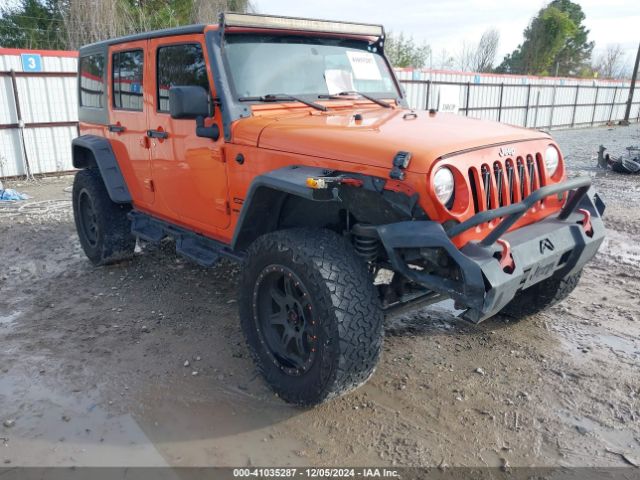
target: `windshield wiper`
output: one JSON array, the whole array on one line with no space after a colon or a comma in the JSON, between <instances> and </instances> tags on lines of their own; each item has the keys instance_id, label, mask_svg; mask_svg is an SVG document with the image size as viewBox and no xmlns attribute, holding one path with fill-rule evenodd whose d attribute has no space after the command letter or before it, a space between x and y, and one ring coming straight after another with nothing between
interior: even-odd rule
<instances>
[{"instance_id":1,"label":"windshield wiper","mask_svg":"<svg viewBox=\"0 0 640 480\"><path fill-rule=\"evenodd\" d=\"M237 100L242 101L256 101L265 102L292 101L296 101L321 111L327 111L327 107L317 103L300 98L296 96L285 94L266 94L268 95L259 96L241 97Z\"/></svg>"},{"instance_id":2,"label":"windshield wiper","mask_svg":"<svg viewBox=\"0 0 640 480\"><path fill-rule=\"evenodd\" d=\"M382 100L378 99L374 97L361 92L355 91L344 91L337 94L332 94L328 95L324 94L317 97L319 98L336 99L340 99L341 97L348 96L357 95L368 100L377 104L385 108L391 108L392 106L388 103Z\"/></svg>"}]
</instances>

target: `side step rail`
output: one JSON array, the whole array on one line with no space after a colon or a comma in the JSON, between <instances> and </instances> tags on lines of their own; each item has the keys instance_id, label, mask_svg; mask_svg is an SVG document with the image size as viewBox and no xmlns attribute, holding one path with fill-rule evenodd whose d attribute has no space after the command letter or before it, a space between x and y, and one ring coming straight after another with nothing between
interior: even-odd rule
<instances>
[{"instance_id":1,"label":"side step rail","mask_svg":"<svg viewBox=\"0 0 640 480\"><path fill-rule=\"evenodd\" d=\"M159 243L164 237L170 237L174 239L176 244L176 252L202 266L207 267L213 266L223 257L239 262L244 259L244 253L232 250L228 245L210 238L192 232L183 228L134 210L129 213L129 217L132 223L131 230L133 235L152 243Z\"/></svg>"}]
</instances>

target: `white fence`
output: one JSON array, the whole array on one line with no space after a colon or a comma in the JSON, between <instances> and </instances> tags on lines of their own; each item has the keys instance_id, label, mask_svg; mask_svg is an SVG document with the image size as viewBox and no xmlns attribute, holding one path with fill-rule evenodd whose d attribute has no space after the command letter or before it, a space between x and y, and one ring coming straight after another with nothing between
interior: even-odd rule
<instances>
[{"instance_id":1,"label":"white fence","mask_svg":"<svg viewBox=\"0 0 640 480\"><path fill-rule=\"evenodd\" d=\"M417 109L437 108L442 93L446 89L447 98L456 97L458 113L472 117L499 121L510 124L532 128L570 128L580 126L590 126L623 120L631 82L603 80L537 77L404 69L399 68L396 72L405 89L410 107ZM637 122L640 118L640 87L637 83L629 119Z\"/></svg>"},{"instance_id":2,"label":"white fence","mask_svg":"<svg viewBox=\"0 0 640 480\"><path fill-rule=\"evenodd\" d=\"M77 91L76 86L77 52L53 51L35 51L11 49L0 49L0 177L25 176L71 170L71 141L77 134Z\"/></svg>"},{"instance_id":3,"label":"white fence","mask_svg":"<svg viewBox=\"0 0 640 480\"><path fill-rule=\"evenodd\" d=\"M397 74L406 92L410 106L415 109L437 108L444 89L448 90L447 96L457 98L458 114L536 128L561 128L592 125L620 121L623 117L630 87L629 82L482 74L404 69L397 69ZM0 48L0 178L60 172L72 170L70 141L77 135L77 51L33 51ZM631 110L631 119L637 121L640 116L640 88L637 87Z\"/></svg>"}]
</instances>

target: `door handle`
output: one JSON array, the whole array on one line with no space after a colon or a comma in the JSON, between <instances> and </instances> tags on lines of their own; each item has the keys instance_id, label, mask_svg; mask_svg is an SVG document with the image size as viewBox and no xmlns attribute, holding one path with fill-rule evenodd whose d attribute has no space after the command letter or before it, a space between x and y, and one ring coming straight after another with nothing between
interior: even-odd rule
<instances>
[{"instance_id":1,"label":"door handle","mask_svg":"<svg viewBox=\"0 0 640 480\"><path fill-rule=\"evenodd\" d=\"M108 127L109 132L113 132L120 133L125 131L126 129L127 128L123 126L118 124L109 124Z\"/></svg>"},{"instance_id":2,"label":"door handle","mask_svg":"<svg viewBox=\"0 0 640 480\"><path fill-rule=\"evenodd\" d=\"M147 136L151 138L165 139L168 138L168 132L157 130L147 130Z\"/></svg>"}]
</instances>

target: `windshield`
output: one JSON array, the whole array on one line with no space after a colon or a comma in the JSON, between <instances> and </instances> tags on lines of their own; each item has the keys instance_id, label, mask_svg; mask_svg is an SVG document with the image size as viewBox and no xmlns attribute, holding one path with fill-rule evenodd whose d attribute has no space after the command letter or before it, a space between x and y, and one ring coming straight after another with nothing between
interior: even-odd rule
<instances>
[{"instance_id":1,"label":"windshield","mask_svg":"<svg viewBox=\"0 0 640 480\"><path fill-rule=\"evenodd\" d=\"M383 98L395 98L399 96L391 73L384 58L366 41L345 39L319 38L265 35L251 35L235 34L225 36L225 56L237 97L260 97L271 94L282 94L314 97L356 91Z\"/></svg>"}]
</instances>

